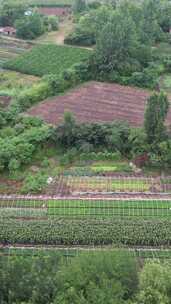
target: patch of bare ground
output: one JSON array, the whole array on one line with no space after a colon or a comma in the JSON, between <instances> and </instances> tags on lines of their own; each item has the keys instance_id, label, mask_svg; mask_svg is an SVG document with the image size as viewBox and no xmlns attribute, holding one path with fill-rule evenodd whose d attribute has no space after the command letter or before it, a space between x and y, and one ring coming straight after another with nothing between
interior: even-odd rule
<instances>
[{"instance_id":1,"label":"patch of bare ground","mask_svg":"<svg viewBox=\"0 0 171 304\"><path fill-rule=\"evenodd\" d=\"M55 125L60 123L63 119L64 111L71 111L79 122L111 122L115 120L126 121L131 125L137 127L143 125L144 117L144 112L148 97L152 94L150 91L127 86L122 86L118 84L105 83L92 81L87 83L84 85L70 91L63 96L59 96L46 100L31 108L27 113L34 116L38 116L48 123ZM171 111L170 109L167 119L167 124L171 125Z\"/></svg>"}]
</instances>

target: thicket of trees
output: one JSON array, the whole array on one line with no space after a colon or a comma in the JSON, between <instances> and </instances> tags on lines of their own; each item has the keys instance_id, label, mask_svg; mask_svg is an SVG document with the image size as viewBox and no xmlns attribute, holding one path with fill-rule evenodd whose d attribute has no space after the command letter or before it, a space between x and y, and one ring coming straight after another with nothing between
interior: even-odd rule
<instances>
[{"instance_id":1,"label":"thicket of trees","mask_svg":"<svg viewBox=\"0 0 171 304\"><path fill-rule=\"evenodd\" d=\"M154 48L158 42L170 42L170 37L169 30L171 26L171 5L170 1L155 0L131 1L124 0L122 1L106 2L105 5L100 5L92 9L87 7L77 18L78 21L75 26L74 32L64 39L66 43L90 46L96 43L95 52L90 63L92 78L99 80L106 80L116 82L127 85L137 85L135 86L154 88L157 86L159 77L164 71L167 60L163 60L155 55Z\"/></svg>"},{"instance_id":2,"label":"thicket of trees","mask_svg":"<svg viewBox=\"0 0 171 304\"><path fill-rule=\"evenodd\" d=\"M115 304L167 304L171 303L171 264L168 262L147 262L142 270L138 268L137 261L126 252L119 252L97 252L81 253L80 256L71 258L67 261L59 255L43 256L32 257L28 256L22 257L23 256L0 257L0 300L1 304L10 304L14 303L21 304L91 304Z\"/></svg>"}]
</instances>

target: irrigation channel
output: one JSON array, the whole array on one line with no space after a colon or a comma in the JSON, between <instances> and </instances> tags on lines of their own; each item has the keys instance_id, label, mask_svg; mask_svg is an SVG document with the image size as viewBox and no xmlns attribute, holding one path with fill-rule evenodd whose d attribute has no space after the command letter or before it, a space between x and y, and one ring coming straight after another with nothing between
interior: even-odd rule
<instances>
[{"instance_id":1,"label":"irrigation channel","mask_svg":"<svg viewBox=\"0 0 171 304\"><path fill-rule=\"evenodd\" d=\"M128 250L137 257L144 259L146 258L171 259L171 197L170 188L171 178L167 177L161 183L161 179L126 177L128 178L99 178L94 177L90 178L84 177L80 178L62 177L59 184L57 195L0 195L0 255L27 255L50 254L54 252L61 252L65 257L76 256L84 252L88 252L114 250Z\"/></svg>"}]
</instances>

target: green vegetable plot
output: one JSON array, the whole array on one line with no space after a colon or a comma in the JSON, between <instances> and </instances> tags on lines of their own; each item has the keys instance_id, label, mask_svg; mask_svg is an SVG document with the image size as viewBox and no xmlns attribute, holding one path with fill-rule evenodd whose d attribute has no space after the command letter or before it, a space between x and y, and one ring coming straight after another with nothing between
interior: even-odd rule
<instances>
[{"instance_id":1,"label":"green vegetable plot","mask_svg":"<svg viewBox=\"0 0 171 304\"><path fill-rule=\"evenodd\" d=\"M66 69L71 67L75 63L77 63L89 57L91 51L85 49L63 46L59 46L50 44L48 45L41 45L33 48L17 58L13 60L6 62L4 66L9 69L18 71L24 73L38 76L42 76L48 74L59 74Z\"/></svg>"},{"instance_id":2,"label":"green vegetable plot","mask_svg":"<svg viewBox=\"0 0 171 304\"><path fill-rule=\"evenodd\" d=\"M133 217L156 218L171 218L171 201L165 200L113 200L71 200L68 199L64 200L36 201L28 200L24 201L20 200L16 201L0 201L0 217L6 217L10 218L19 217L33 217L37 218L46 217L60 217L87 218L102 218Z\"/></svg>"},{"instance_id":3,"label":"green vegetable plot","mask_svg":"<svg viewBox=\"0 0 171 304\"><path fill-rule=\"evenodd\" d=\"M110 219L104 220L90 219L84 220L60 218L55 220L50 219L48 220L37 220L21 221L3 218L0 222L0 243L7 244L26 244L71 245L108 245L113 244L117 245L138 246L164 246L162 245L171 246L171 221L165 219L161 220L157 219L153 220L133 219Z\"/></svg>"}]
</instances>

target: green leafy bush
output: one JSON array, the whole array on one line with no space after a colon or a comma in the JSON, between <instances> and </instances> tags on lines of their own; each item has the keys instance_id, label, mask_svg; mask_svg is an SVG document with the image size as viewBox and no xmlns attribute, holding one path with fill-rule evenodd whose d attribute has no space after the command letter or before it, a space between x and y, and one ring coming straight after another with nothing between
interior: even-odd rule
<instances>
[{"instance_id":1,"label":"green leafy bush","mask_svg":"<svg viewBox=\"0 0 171 304\"><path fill-rule=\"evenodd\" d=\"M31 13L33 14L27 16L27 15L22 16L21 18L16 20L15 24L16 32L17 37L23 39L33 39L39 36L44 33L46 28L45 27L44 20L42 16L36 12Z\"/></svg>"},{"instance_id":2,"label":"green leafy bush","mask_svg":"<svg viewBox=\"0 0 171 304\"><path fill-rule=\"evenodd\" d=\"M47 141L51 136L51 130L48 126L44 125L43 125L39 127L31 127L27 129L26 129L21 133L14 135L16 136L10 137L0 138L0 147L1 145L0 154L0 161L1 165L11 170L15 169L15 167L19 168L19 165L26 164L28 164L32 159L33 154L40 145L42 143Z\"/></svg>"},{"instance_id":3,"label":"green leafy bush","mask_svg":"<svg viewBox=\"0 0 171 304\"><path fill-rule=\"evenodd\" d=\"M16 101L20 107L20 108L22 111L30 107L35 103L39 101L43 100L52 95L52 93L48 83L44 82L40 82L40 83L34 85L30 88L25 90L17 97Z\"/></svg>"},{"instance_id":4,"label":"green leafy bush","mask_svg":"<svg viewBox=\"0 0 171 304\"><path fill-rule=\"evenodd\" d=\"M20 167L20 162L16 159L11 159L8 166L9 172L12 173L16 172Z\"/></svg>"},{"instance_id":5,"label":"green leafy bush","mask_svg":"<svg viewBox=\"0 0 171 304\"><path fill-rule=\"evenodd\" d=\"M21 190L22 193L38 193L42 192L47 185L47 181L48 177L47 175L42 174L42 172L38 172L38 173L34 175L30 174L28 175L24 181L24 184Z\"/></svg>"}]
</instances>

